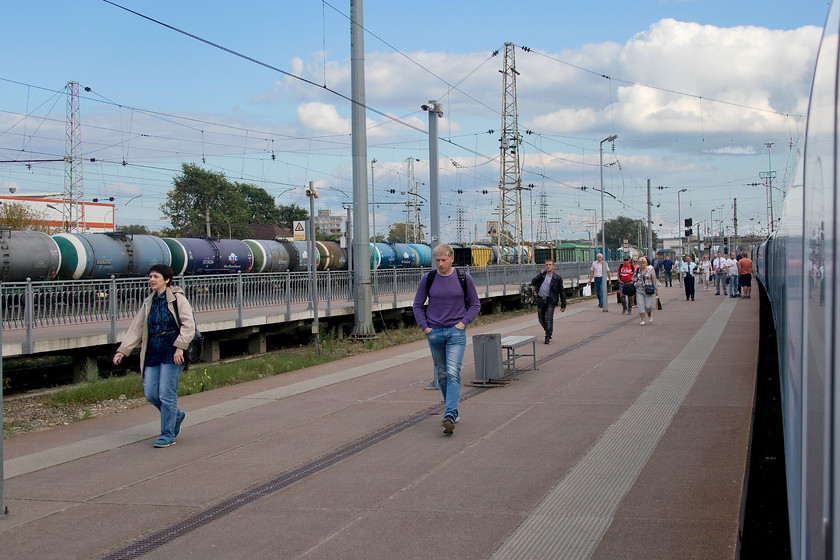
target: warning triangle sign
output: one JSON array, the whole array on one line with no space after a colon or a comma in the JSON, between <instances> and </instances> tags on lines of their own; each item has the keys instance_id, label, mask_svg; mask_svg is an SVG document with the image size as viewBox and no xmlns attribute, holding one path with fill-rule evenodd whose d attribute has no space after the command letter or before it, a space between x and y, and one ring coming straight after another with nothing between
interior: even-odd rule
<instances>
[{"instance_id":1,"label":"warning triangle sign","mask_svg":"<svg viewBox=\"0 0 840 560\"><path fill-rule=\"evenodd\" d=\"M303 224L301 223L296 223L295 226L295 231L304 231Z\"/></svg>"}]
</instances>

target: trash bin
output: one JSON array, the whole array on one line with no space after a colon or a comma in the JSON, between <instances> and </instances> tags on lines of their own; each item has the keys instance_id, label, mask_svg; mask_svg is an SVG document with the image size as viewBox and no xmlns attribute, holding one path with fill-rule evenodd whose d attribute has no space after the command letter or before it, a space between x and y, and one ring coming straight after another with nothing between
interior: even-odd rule
<instances>
[{"instance_id":1,"label":"trash bin","mask_svg":"<svg viewBox=\"0 0 840 560\"><path fill-rule=\"evenodd\" d=\"M474 335L472 338L473 342L476 382L484 382L503 378L503 362L501 340L501 334L497 333Z\"/></svg>"}]
</instances>

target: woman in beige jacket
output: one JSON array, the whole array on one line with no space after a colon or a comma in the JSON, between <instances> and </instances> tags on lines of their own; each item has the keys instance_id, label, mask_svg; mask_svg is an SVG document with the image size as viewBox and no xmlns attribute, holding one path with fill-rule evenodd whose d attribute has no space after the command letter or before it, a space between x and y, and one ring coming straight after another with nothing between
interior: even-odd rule
<instances>
[{"instance_id":1,"label":"woman in beige jacket","mask_svg":"<svg viewBox=\"0 0 840 560\"><path fill-rule=\"evenodd\" d=\"M153 445L157 448L169 447L174 444L186 414L177 408L177 388L180 375L185 365L184 353L195 334L195 324L192 308L181 288L170 286L174 273L170 266L158 264L151 267L149 274L149 284L154 292L144 300L123 341L114 356L113 363L117 365L140 344L140 366L145 398L161 412L161 426L160 437Z\"/></svg>"}]
</instances>

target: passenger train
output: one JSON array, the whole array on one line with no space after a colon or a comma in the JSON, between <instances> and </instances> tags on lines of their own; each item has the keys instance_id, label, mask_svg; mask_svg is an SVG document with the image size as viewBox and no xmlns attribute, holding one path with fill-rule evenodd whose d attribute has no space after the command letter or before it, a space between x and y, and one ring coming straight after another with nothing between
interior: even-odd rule
<instances>
[{"instance_id":1,"label":"passenger train","mask_svg":"<svg viewBox=\"0 0 840 560\"><path fill-rule=\"evenodd\" d=\"M840 264L838 260L838 226L840 222L840 168L837 161L840 148L840 89L838 67L840 60L840 2L833 2L825 25L812 83L804 146L799 152L777 230L754 250L753 259L757 278L769 303L776 334L784 437L791 557L795 559L821 559L840 558L840 376L838 372L840 341L840 306L837 299Z\"/></svg>"}]
</instances>

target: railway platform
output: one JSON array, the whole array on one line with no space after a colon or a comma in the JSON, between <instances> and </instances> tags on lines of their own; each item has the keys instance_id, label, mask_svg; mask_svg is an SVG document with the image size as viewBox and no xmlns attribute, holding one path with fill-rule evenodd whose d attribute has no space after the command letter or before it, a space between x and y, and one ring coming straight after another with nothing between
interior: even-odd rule
<instances>
[{"instance_id":1,"label":"railway platform","mask_svg":"<svg viewBox=\"0 0 840 560\"><path fill-rule=\"evenodd\" d=\"M475 375L472 345L468 346L462 370L463 387L459 421L452 437L442 435L440 392L426 389L433 372L425 341L182 398L178 404L188 413L176 446L154 450L160 418L151 405L7 440L4 445L5 502L11 512L0 520L0 548L4 559L156 558L341 559L381 558L538 559L544 558L641 559L736 558L747 467L758 348L758 299L739 300L699 293L695 302L686 302L680 288L662 288L663 311L654 312L654 323L640 327L638 314L623 315L614 303L606 314L592 300L570 305L565 313L556 312L552 345L536 344L536 371L518 371L517 379L491 389L469 386ZM468 335L495 333L543 338L535 314L468 329Z\"/></svg>"}]
</instances>

